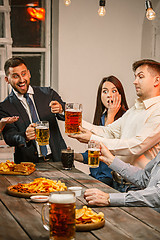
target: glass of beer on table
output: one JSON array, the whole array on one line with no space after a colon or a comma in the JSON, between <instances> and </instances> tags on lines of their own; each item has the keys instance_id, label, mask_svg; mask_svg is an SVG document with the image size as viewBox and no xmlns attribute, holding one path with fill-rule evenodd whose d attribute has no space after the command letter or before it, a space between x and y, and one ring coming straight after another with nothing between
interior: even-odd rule
<instances>
[{"instance_id":1,"label":"glass of beer on table","mask_svg":"<svg viewBox=\"0 0 160 240\"><path fill-rule=\"evenodd\" d=\"M47 121L39 121L37 122L36 123L35 131L36 135L36 140L38 143L38 145L42 146L50 144L49 143L49 136L50 138L49 129L49 122Z\"/></svg>"},{"instance_id":2,"label":"glass of beer on table","mask_svg":"<svg viewBox=\"0 0 160 240\"><path fill-rule=\"evenodd\" d=\"M100 148L100 144L97 142L91 140L91 141L88 142L88 164L91 168L95 168L99 167L99 162Z\"/></svg>"},{"instance_id":3,"label":"glass of beer on table","mask_svg":"<svg viewBox=\"0 0 160 240\"><path fill-rule=\"evenodd\" d=\"M62 149L61 152L61 160L63 167L64 170L71 170L73 165L74 159L74 150L69 147L66 149Z\"/></svg>"},{"instance_id":4,"label":"glass of beer on table","mask_svg":"<svg viewBox=\"0 0 160 240\"><path fill-rule=\"evenodd\" d=\"M65 108L65 133L69 134L70 135L80 133L79 126L83 125L82 124L82 104L74 103L66 103Z\"/></svg>"},{"instance_id":5,"label":"glass of beer on table","mask_svg":"<svg viewBox=\"0 0 160 240\"><path fill-rule=\"evenodd\" d=\"M43 225L46 230L50 231L50 240L74 240L75 238L75 204L76 200L75 193L70 191L61 191L57 192L54 192L50 193L49 199L49 203L44 204L42 208L42 219ZM49 206L49 221L47 220L46 215L46 211L45 211L47 206Z\"/></svg>"}]
</instances>

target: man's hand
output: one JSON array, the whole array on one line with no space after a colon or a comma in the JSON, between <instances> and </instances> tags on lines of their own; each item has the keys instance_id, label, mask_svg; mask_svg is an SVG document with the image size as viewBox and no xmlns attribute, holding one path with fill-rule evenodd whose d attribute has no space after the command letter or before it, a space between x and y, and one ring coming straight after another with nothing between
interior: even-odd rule
<instances>
[{"instance_id":1,"label":"man's hand","mask_svg":"<svg viewBox=\"0 0 160 240\"><path fill-rule=\"evenodd\" d=\"M6 124L10 124L16 122L19 118L19 116L14 116L12 117L6 117L1 119L0 122L0 133L2 131Z\"/></svg>"},{"instance_id":2,"label":"man's hand","mask_svg":"<svg viewBox=\"0 0 160 240\"><path fill-rule=\"evenodd\" d=\"M27 141L34 140L36 136L35 135L35 128L36 124L35 123L31 123L33 124L30 124L26 130L26 134L25 132L26 136L26 139Z\"/></svg>"},{"instance_id":3,"label":"man's hand","mask_svg":"<svg viewBox=\"0 0 160 240\"><path fill-rule=\"evenodd\" d=\"M63 111L62 105L57 101L51 101L49 105L51 108L51 112L54 113L62 113Z\"/></svg>"},{"instance_id":4,"label":"man's hand","mask_svg":"<svg viewBox=\"0 0 160 240\"><path fill-rule=\"evenodd\" d=\"M103 143L100 143L100 148L101 156L99 157L100 161L101 161L108 165L109 166L113 161L115 157Z\"/></svg>"},{"instance_id":5,"label":"man's hand","mask_svg":"<svg viewBox=\"0 0 160 240\"><path fill-rule=\"evenodd\" d=\"M87 189L84 194L84 197L86 201L87 201L89 205L105 206L108 206L110 204L109 201L109 194L107 193L105 193L98 189L94 188L92 189Z\"/></svg>"},{"instance_id":6,"label":"man's hand","mask_svg":"<svg viewBox=\"0 0 160 240\"><path fill-rule=\"evenodd\" d=\"M85 129L80 126L79 128L81 132L82 133L72 135L68 135L69 137L77 139L79 142L84 143L88 143L90 139L92 134L89 130Z\"/></svg>"}]
</instances>

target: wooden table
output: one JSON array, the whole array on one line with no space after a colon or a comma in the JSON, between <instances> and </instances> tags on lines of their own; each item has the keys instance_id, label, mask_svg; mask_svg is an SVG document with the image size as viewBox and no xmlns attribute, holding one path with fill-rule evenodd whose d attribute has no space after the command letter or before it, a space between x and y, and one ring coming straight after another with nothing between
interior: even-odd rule
<instances>
[{"instance_id":1,"label":"wooden table","mask_svg":"<svg viewBox=\"0 0 160 240\"><path fill-rule=\"evenodd\" d=\"M43 177L55 180L59 179L66 184L67 187L72 186L82 186L84 191L87 188L96 187L107 192L115 192L115 190L85 174L74 168L69 171L62 170L61 163L42 163L37 165L37 170L29 176L0 175L0 215L1 213L0 222L0 239L3 240L45 240L49 239L49 232L42 227L41 214L42 203L34 203L27 199L10 196L5 193L8 186L16 184L20 182L29 182L38 177ZM96 239L105 240L113 240L140 239L149 240L160 239L160 214L152 209L147 207L97 207L92 209L97 212L101 211L104 213L106 222L103 228L89 232L76 232L76 240L92 240ZM76 201L77 209L87 204L81 195Z\"/></svg>"}]
</instances>

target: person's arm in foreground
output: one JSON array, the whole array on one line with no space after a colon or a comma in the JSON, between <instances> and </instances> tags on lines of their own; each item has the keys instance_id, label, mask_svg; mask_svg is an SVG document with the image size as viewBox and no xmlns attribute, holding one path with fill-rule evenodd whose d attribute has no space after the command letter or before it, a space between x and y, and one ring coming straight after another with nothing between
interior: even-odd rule
<instances>
[{"instance_id":1,"label":"person's arm in foreground","mask_svg":"<svg viewBox=\"0 0 160 240\"><path fill-rule=\"evenodd\" d=\"M18 125L18 122L22 120L18 117L17 116L18 120L17 118L18 121L16 125L16 121L12 122L12 124L6 124L2 132L3 134L4 139L7 145L8 144L10 146L17 146L21 147L22 146L26 146L26 139L25 132L23 131L20 132L17 125ZM0 107L0 118L6 118L10 117L8 111L7 113L7 108L5 109Z\"/></svg>"},{"instance_id":2,"label":"person's arm in foreground","mask_svg":"<svg viewBox=\"0 0 160 240\"><path fill-rule=\"evenodd\" d=\"M99 135L100 136L93 134L93 130L92 128L90 132L86 129L80 128L80 129L82 133L71 136L70 137L74 138L81 142L86 143L90 140L98 141L104 143L104 144L114 155L125 156L130 156L134 155L139 156L143 154L146 151L154 146L158 143L159 143L160 135L160 116L154 116L150 117L150 119L145 122L143 127L134 137L127 139L119 139L120 125L119 127L122 118L124 118L126 114L124 114L121 118L109 125L104 127L98 126L96 126L96 127L98 131L98 127L102 129L103 131L103 137L102 134L102 130ZM109 132L112 137L112 138L108 136ZM116 133L117 130L117 135Z\"/></svg>"},{"instance_id":3,"label":"person's arm in foreground","mask_svg":"<svg viewBox=\"0 0 160 240\"><path fill-rule=\"evenodd\" d=\"M10 117L2 118L0 121L0 133L2 131L6 124L10 124L13 123L19 119L19 116L12 116L14 117Z\"/></svg>"},{"instance_id":4,"label":"person's arm in foreground","mask_svg":"<svg viewBox=\"0 0 160 240\"><path fill-rule=\"evenodd\" d=\"M160 207L160 174L156 176L159 178L156 182L155 186L148 187L143 190L134 191L130 191L127 193L105 193L97 189L87 189L84 195L84 197L88 203L89 205L106 206L110 205L113 206L145 206L156 207ZM115 170L114 166L117 166L116 169L119 169L117 164L122 163L123 165L122 169L124 170L124 166L126 166L126 172L128 167L129 170L129 164L124 163L120 160L117 157L116 159L102 143L101 145L102 149L101 150L103 156L100 157L100 160L104 162L111 168ZM139 178L141 179L145 179L147 178L145 170L140 170L133 166L132 170L135 169L135 176L139 171L140 173ZM148 167L148 173L151 172L150 167L148 166L150 163L145 167ZM150 177L150 175L148 175L148 180Z\"/></svg>"}]
</instances>

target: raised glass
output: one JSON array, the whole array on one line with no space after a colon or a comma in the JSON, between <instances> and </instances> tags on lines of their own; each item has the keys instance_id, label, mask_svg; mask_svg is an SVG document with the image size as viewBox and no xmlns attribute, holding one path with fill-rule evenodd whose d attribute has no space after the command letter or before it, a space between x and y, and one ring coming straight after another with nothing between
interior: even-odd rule
<instances>
[{"instance_id":1,"label":"raised glass","mask_svg":"<svg viewBox=\"0 0 160 240\"><path fill-rule=\"evenodd\" d=\"M49 122L47 121L40 121L36 122L36 130L35 128L36 136L36 140L38 143L38 145L42 146L47 145L49 144L49 140L50 136L49 131Z\"/></svg>"},{"instance_id":2,"label":"raised glass","mask_svg":"<svg viewBox=\"0 0 160 240\"><path fill-rule=\"evenodd\" d=\"M72 135L70 134L75 134L80 133L79 126L83 125L82 124L82 104L74 103L66 103L65 108L65 133L69 134Z\"/></svg>"},{"instance_id":3,"label":"raised glass","mask_svg":"<svg viewBox=\"0 0 160 240\"><path fill-rule=\"evenodd\" d=\"M99 160L100 150L100 146L98 142L90 141L88 143L88 165L93 168L95 168L99 167Z\"/></svg>"}]
</instances>

